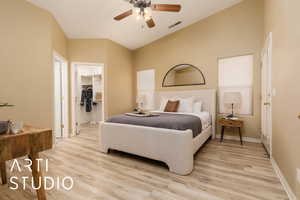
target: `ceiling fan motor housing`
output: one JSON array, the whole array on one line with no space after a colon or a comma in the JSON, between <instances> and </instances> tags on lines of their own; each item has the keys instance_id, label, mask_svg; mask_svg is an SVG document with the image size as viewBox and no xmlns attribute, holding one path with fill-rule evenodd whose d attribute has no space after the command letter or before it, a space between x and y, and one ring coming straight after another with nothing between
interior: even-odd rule
<instances>
[{"instance_id":1,"label":"ceiling fan motor housing","mask_svg":"<svg viewBox=\"0 0 300 200\"><path fill-rule=\"evenodd\" d=\"M129 3L131 3L135 6L134 7L142 9L144 9L151 6L151 0L133 0Z\"/></svg>"}]
</instances>

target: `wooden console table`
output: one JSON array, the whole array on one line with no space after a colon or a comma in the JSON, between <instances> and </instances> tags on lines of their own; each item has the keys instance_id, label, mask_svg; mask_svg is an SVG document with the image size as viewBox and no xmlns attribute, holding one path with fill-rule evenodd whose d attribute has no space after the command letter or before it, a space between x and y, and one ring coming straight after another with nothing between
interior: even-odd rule
<instances>
[{"instance_id":1,"label":"wooden console table","mask_svg":"<svg viewBox=\"0 0 300 200\"><path fill-rule=\"evenodd\" d=\"M46 129L39 129L29 126L25 126L22 132L16 135L12 134L8 134L0 135L0 168L1 174L2 184L7 184L6 166L5 162L9 160L15 159L20 157L27 156L32 160L32 174L34 181L35 186L38 187L39 183L39 177L42 177L42 172L38 170L38 163L36 159L40 158L38 153L52 148L53 139L52 130ZM42 180L41 186L39 190L37 190L37 194L38 200L46 200L46 196L44 188L43 181Z\"/></svg>"}]
</instances>

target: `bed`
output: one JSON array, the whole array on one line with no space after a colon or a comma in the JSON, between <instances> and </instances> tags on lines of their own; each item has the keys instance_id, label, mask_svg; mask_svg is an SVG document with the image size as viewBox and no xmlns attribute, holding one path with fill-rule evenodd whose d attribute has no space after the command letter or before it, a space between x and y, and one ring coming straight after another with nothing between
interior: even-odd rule
<instances>
[{"instance_id":1,"label":"bed","mask_svg":"<svg viewBox=\"0 0 300 200\"><path fill-rule=\"evenodd\" d=\"M158 109L162 99L183 98L193 97L197 101L202 101L202 111L208 113L209 113L209 120L203 120L199 114L189 113L165 113L158 111L154 111L161 117L166 117L166 119L173 119L171 124L166 125L166 127L160 125L152 128L153 124L157 123L158 119L153 118L151 119L157 122L151 122L149 126L144 124L146 119L142 120L138 117L139 122L131 122L126 120L130 120L137 121L132 118L121 116L114 118L122 121L111 121L114 117L111 118L107 121L101 123L100 136L100 151L107 154L109 149L117 150L145 157L166 163L170 171L180 175L187 175L192 172L194 164L194 155L199 149L210 137L215 138L216 97L216 91L213 89L202 89L204 90L182 91L164 91L155 93L155 100L156 110ZM185 121L185 117L187 122L193 119L196 122L197 116L200 120L201 124L201 130L197 127L185 128L190 124L184 122L180 124L175 122ZM173 129L173 124L178 125ZM123 123L123 118L127 118ZM196 133L197 129L200 133ZM182 115L182 121L180 118Z\"/></svg>"}]
</instances>

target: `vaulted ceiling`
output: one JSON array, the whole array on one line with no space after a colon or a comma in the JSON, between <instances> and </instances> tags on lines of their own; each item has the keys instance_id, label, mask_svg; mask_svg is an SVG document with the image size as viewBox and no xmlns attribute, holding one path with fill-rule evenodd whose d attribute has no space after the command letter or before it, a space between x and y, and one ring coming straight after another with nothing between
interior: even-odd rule
<instances>
[{"instance_id":1,"label":"vaulted ceiling","mask_svg":"<svg viewBox=\"0 0 300 200\"><path fill-rule=\"evenodd\" d=\"M135 49L143 46L162 37L185 27L224 9L232 6L242 1L243 0L152 0L152 3L181 4L182 8L179 13L163 12L152 12L152 16L156 24L154 28L150 29L146 26L143 20L137 20L135 15L130 16L120 21L113 20L114 17L132 8L132 5L124 0L27 0L30 2L38 6L46 9L52 13L66 34L70 38L108 38L130 49ZM171 29L167 28L178 21L182 21L183 23Z\"/></svg>"}]
</instances>

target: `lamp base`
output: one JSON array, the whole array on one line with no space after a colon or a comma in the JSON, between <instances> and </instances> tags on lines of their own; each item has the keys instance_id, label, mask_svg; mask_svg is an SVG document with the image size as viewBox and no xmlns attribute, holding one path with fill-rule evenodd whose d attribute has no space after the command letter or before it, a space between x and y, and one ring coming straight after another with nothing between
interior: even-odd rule
<instances>
[{"instance_id":1,"label":"lamp base","mask_svg":"<svg viewBox=\"0 0 300 200\"><path fill-rule=\"evenodd\" d=\"M135 114L145 114L145 111L141 108L135 108L134 111Z\"/></svg>"},{"instance_id":2,"label":"lamp base","mask_svg":"<svg viewBox=\"0 0 300 200\"><path fill-rule=\"evenodd\" d=\"M235 115L231 114L227 116L225 117L227 118L233 118L234 116Z\"/></svg>"}]
</instances>

